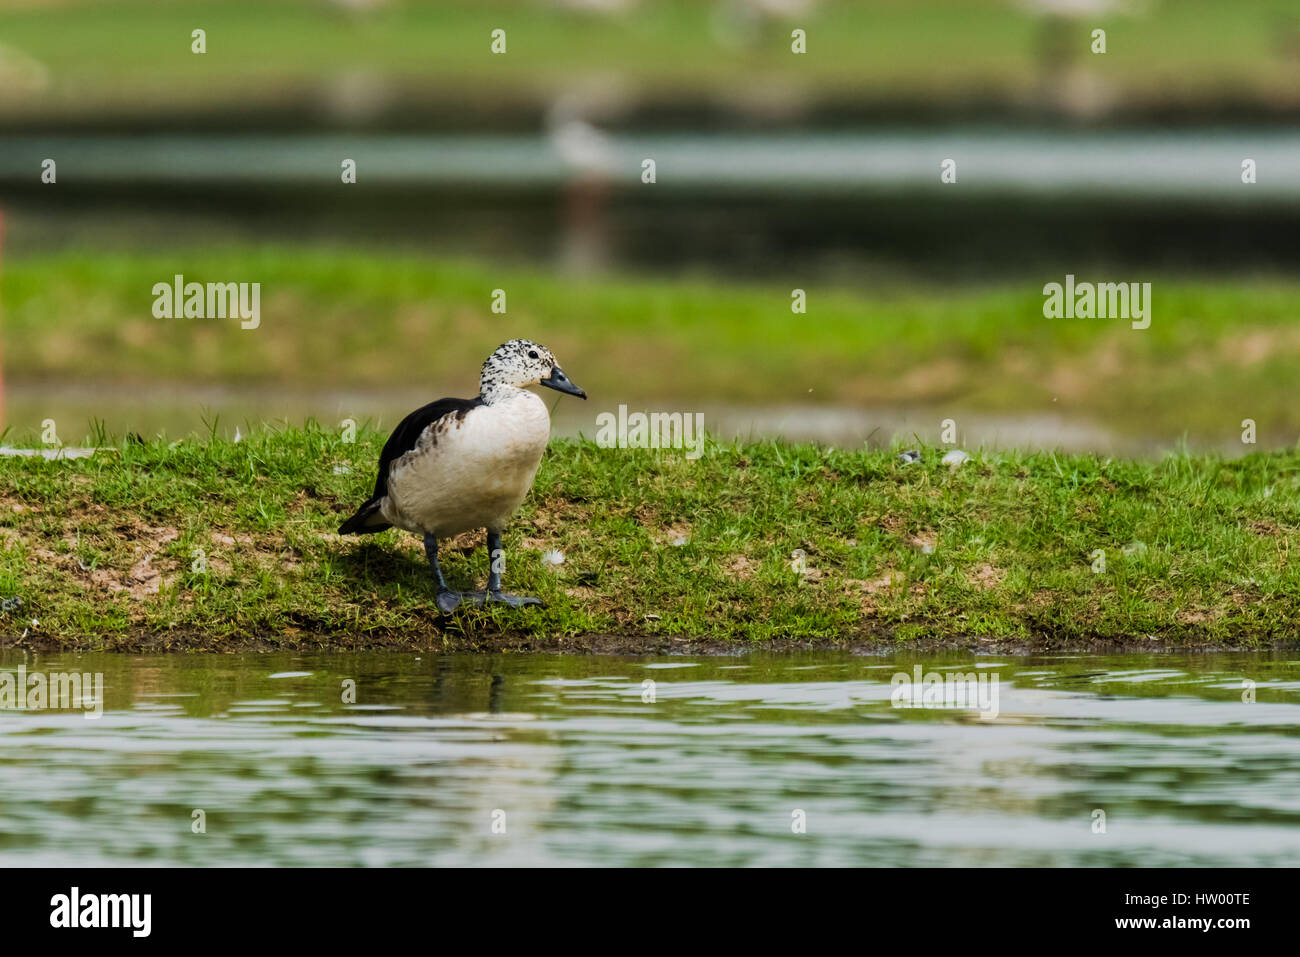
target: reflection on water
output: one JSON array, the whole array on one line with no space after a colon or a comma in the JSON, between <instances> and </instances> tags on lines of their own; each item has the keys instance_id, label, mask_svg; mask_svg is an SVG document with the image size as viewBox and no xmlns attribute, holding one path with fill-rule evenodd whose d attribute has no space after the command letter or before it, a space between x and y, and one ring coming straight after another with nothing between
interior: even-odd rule
<instances>
[{"instance_id":1,"label":"reflection on water","mask_svg":"<svg viewBox=\"0 0 1300 957\"><path fill-rule=\"evenodd\" d=\"M13 384L7 395L8 420L14 427L10 442L30 447L40 445L40 426L48 417L66 425L60 435L71 444L93 445L92 424L100 422L110 435L207 436L215 422L219 434L232 439L237 426L249 433L265 422L301 423L309 419L330 425L348 418L390 429L406 411L430 400L427 390L342 391L212 386L152 386L145 393L133 386L41 382ZM706 418L709 434L719 439L779 438L794 442L813 441L846 448L887 447L894 441L939 444L941 423L950 409L919 405L866 407L817 404L743 405L704 402L691 406ZM962 417L963 438L971 447L1142 455L1167 451L1171 444L1166 436L1115 433L1090 420L1031 411L1002 414L965 413ZM553 437L597 436L602 409L559 405L552 414ZM1239 437L1188 432L1181 439L1188 450L1211 448L1229 457L1245 454Z\"/></svg>"},{"instance_id":2,"label":"reflection on water","mask_svg":"<svg viewBox=\"0 0 1300 957\"><path fill-rule=\"evenodd\" d=\"M93 721L74 711L0 711L0 865L135 864L239 865L668 864L745 865L1293 865L1300 861L1300 655L1244 654L976 659L966 656L875 658L837 654L655 659L547 656L281 655L190 656L0 655L0 671L104 673L104 715ZM890 679L921 664L926 671L988 672L999 677L999 716L987 721L968 711L893 708ZM792 833L795 811L806 814L806 834ZM205 813L206 833L191 831L196 809ZM1098 810L1105 812L1106 833L1093 832Z\"/></svg>"}]
</instances>

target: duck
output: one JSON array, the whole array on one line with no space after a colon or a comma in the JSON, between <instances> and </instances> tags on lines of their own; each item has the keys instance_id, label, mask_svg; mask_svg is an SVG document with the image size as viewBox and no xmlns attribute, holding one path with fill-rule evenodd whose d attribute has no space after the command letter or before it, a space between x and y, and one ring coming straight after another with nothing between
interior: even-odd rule
<instances>
[{"instance_id":1,"label":"duck","mask_svg":"<svg viewBox=\"0 0 1300 957\"><path fill-rule=\"evenodd\" d=\"M544 400L528 387L538 385L585 400L588 394L569 379L550 350L528 339L513 339L499 346L482 365L479 395L472 399L442 398L412 412L399 422L381 450L373 495L339 527L339 534L373 534L394 527L420 535L437 583L437 608L448 615L462 604L502 603L513 608L541 603L536 597L503 593L500 579L505 566L501 533L528 494L550 437L550 417ZM484 528L490 563L486 591L461 593L448 587L438 562L438 540Z\"/></svg>"}]
</instances>

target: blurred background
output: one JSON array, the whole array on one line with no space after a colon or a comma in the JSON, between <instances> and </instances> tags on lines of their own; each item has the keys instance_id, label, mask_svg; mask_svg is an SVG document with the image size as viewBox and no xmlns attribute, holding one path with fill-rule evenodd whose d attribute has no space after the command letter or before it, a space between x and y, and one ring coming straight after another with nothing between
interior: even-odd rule
<instances>
[{"instance_id":1,"label":"blurred background","mask_svg":"<svg viewBox=\"0 0 1300 957\"><path fill-rule=\"evenodd\" d=\"M959 443L1152 454L1179 444L1242 453L1242 420L1255 420L1260 447L1292 446L1300 434L1297 254L1300 242L1300 8L1293 0L714 0L125 0L5 0L0 6L0 335L8 444L36 441L47 418L65 443L79 443L99 421L112 433L179 434L309 417L392 425L412 407L445 394L474 395L481 359L503 340L520 334L548 344L593 400L559 404L557 431L593 435L597 413L630 408L704 412L710 431L856 444L938 439L942 420L955 420ZM1136 332L1122 319L1044 319L1042 287L1071 273L1081 281L1152 282L1152 327ZM261 283L260 327L219 319L155 319L151 288L181 273L187 281ZM956 183L940 182L943 160L956 160ZM793 289L806 291L807 313L791 312ZM1243 160L1255 160L1258 182L1242 183ZM343 160L356 161L356 183L341 182ZM793 30L804 30L807 53L792 53ZM44 160L56 160L55 183L41 181ZM644 159L655 160L655 183L642 182ZM505 314L492 311L494 289L505 291ZM504 30L505 53L492 52L493 30Z\"/></svg>"}]
</instances>

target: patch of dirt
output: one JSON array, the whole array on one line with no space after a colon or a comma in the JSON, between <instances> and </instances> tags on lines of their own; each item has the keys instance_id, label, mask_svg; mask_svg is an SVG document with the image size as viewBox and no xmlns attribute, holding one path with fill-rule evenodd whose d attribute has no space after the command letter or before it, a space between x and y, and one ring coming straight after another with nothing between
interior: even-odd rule
<instances>
[{"instance_id":1,"label":"patch of dirt","mask_svg":"<svg viewBox=\"0 0 1300 957\"><path fill-rule=\"evenodd\" d=\"M903 518L893 514L880 517L874 524L879 528L892 535L900 532L905 524Z\"/></svg>"},{"instance_id":2,"label":"patch of dirt","mask_svg":"<svg viewBox=\"0 0 1300 957\"><path fill-rule=\"evenodd\" d=\"M29 505L20 500L17 496L10 494L0 495L0 509L6 512L19 513L38 513L41 511L39 507Z\"/></svg>"},{"instance_id":3,"label":"patch of dirt","mask_svg":"<svg viewBox=\"0 0 1300 957\"><path fill-rule=\"evenodd\" d=\"M689 543L691 538L692 528L688 523L680 522L661 529L651 535L660 544L666 546L678 546Z\"/></svg>"},{"instance_id":4,"label":"patch of dirt","mask_svg":"<svg viewBox=\"0 0 1300 957\"><path fill-rule=\"evenodd\" d=\"M877 596L905 581L906 577L903 573L891 570L872 580L848 579L843 582L847 594L857 600L860 612L868 618L876 614L878 610Z\"/></svg>"},{"instance_id":5,"label":"patch of dirt","mask_svg":"<svg viewBox=\"0 0 1300 957\"><path fill-rule=\"evenodd\" d=\"M734 578L747 581L752 579L759 566L758 563L741 554L735 554L730 557L724 567Z\"/></svg>"},{"instance_id":6,"label":"patch of dirt","mask_svg":"<svg viewBox=\"0 0 1300 957\"><path fill-rule=\"evenodd\" d=\"M483 534L477 530L460 534L449 539L444 539L439 542L439 553L457 552L461 554L470 555L477 551L486 549L486 540ZM423 554L423 545L416 536L407 535L401 537L419 545L418 551Z\"/></svg>"},{"instance_id":7,"label":"patch of dirt","mask_svg":"<svg viewBox=\"0 0 1300 957\"><path fill-rule=\"evenodd\" d=\"M251 547L255 544L252 536L245 534L241 534L237 536L232 536L224 533L216 532L210 536L213 541L220 544L228 546L242 545Z\"/></svg>"},{"instance_id":8,"label":"patch of dirt","mask_svg":"<svg viewBox=\"0 0 1300 957\"><path fill-rule=\"evenodd\" d=\"M152 565L153 553L149 553L133 565L122 581L98 568L91 577L97 579L101 585L114 592L127 592L132 600L142 600L145 596L158 594L164 581L164 575Z\"/></svg>"},{"instance_id":9,"label":"patch of dirt","mask_svg":"<svg viewBox=\"0 0 1300 957\"><path fill-rule=\"evenodd\" d=\"M992 589L998 586L1005 577L1005 571L986 563L979 566L967 575L967 579L974 585L986 589Z\"/></svg>"},{"instance_id":10,"label":"patch of dirt","mask_svg":"<svg viewBox=\"0 0 1300 957\"><path fill-rule=\"evenodd\" d=\"M32 531L0 527L0 546L9 548L22 543L35 561L64 572L92 589L111 595L124 595L136 603L157 595L188 566L189 558L164 555L167 546L181 536L177 528L169 525L153 526L138 518L114 516L112 523L102 523L97 532L89 533L63 532L61 538L67 549L57 550L49 547L49 538ZM263 568L289 572L301 566L304 555L277 536L260 536L217 529L208 533L203 544L208 571L218 577L229 577L233 571L232 560L236 554ZM96 565L88 565L80 558L82 546L89 545L113 557ZM82 518L107 514L102 506L90 504L79 513ZM326 540L336 540L341 537L327 533L319 536Z\"/></svg>"},{"instance_id":11,"label":"patch of dirt","mask_svg":"<svg viewBox=\"0 0 1300 957\"><path fill-rule=\"evenodd\" d=\"M179 538L179 531L171 526L152 527L142 523L133 521L130 528L136 560L125 573L113 569L97 568L90 573L93 582L113 593L126 592L132 600L142 600L148 596L158 594L162 586L170 581L154 563L159 553L166 544Z\"/></svg>"},{"instance_id":12,"label":"patch of dirt","mask_svg":"<svg viewBox=\"0 0 1300 957\"><path fill-rule=\"evenodd\" d=\"M1185 625L1205 625L1220 619L1224 616L1224 612L1220 610L1208 610L1204 608L1185 608L1178 611L1175 616L1178 622Z\"/></svg>"},{"instance_id":13,"label":"patch of dirt","mask_svg":"<svg viewBox=\"0 0 1300 957\"><path fill-rule=\"evenodd\" d=\"M937 545L938 537L937 533L933 531L928 530L916 534L909 539L908 544L917 551L924 553L930 553L934 551Z\"/></svg>"},{"instance_id":14,"label":"patch of dirt","mask_svg":"<svg viewBox=\"0 0 1300 957\"><path fill-rule=\"evenodd\" d=\"M133 600L139 601L156 594L171 580L158 565L163 563L159 555L165 545L179 537L179 532L171 526L153 527L135 518L117 527L115 531L130 543L133 555L132 563L129 568L85 565L77 554L79 543L74 535L65 535L63 540L69 546L66 552L57 552L38 544L28 544L30 554L45 565L63 570L101 591L113 594L125 593ZM171 567L166 572L175 572L175 561L166 561Z\"/></svg>"},{"instance_id":15,"label":"patch of dirt","mask_svg":"<svg viewBox=\"0 0 1300 957\"><path fill-rule=\"evenodd\" d=\"M845 585L852 591L859 591L866 594L871 595L887 590L905 578L901 573L890 571L878 578L870 581L853 579L846 580Z\"/></svg>"}]
</instances>

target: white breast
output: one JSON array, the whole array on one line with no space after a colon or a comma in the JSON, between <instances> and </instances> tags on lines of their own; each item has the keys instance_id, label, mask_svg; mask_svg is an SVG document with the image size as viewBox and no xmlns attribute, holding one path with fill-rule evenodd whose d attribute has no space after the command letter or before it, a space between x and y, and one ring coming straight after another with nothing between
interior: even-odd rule
<instances>
[{"instance_id":1,"label":"white breast","mask_svg":"<svg viewBox=\"0 0 1300 957\"><path fill-rule=\"evenodd\" d=\"M471 409L463 418L448 415L426 429L415 449L393 462L388 481L388 494L381 508L384 518L395 526L414 532L445 537L482 527L499 532L529 491L549 437L549 417L544 402L532 392L521 390L510 399Z\"/></svg>"}]
</instances>

